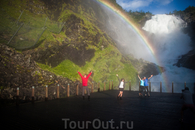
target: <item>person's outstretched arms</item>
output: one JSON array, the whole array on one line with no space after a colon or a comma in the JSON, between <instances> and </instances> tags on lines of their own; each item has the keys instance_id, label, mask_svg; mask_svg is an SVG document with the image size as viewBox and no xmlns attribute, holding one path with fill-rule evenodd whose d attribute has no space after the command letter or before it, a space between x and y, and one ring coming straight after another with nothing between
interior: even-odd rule
<instances>
[{"instance_id":1,"label":"person's outstretched arms","mask_svg":"<svg viewBox=\"0 0 195 130\"><path fill-rule=\"evenodd\" d=\"M81 77L82 78L83 77L79 71L77 71L78 73Z\"/></svg>"},{"instance_id":2,"label":"person's outstretched arms","mask_svg":"<svg viewBox=\"0 0 195 130\"><path fill-rule=\"evenodd\" d=\"M138 78L141 80L140 76L138 74Z\"/></svg>"},{"instance_id":3,"label":"person's outstretched arms","mask_svg":"<svg viewBox=\"0 0 195 130\"><path fill-rule=\"evenodd\" d=\"M88 79L92 73L92 72L91 70L87 77Z\"/></svg>"},{"instance_id":4,"label":"person's outstretched arms","mask_svg":"<svg viewBox=\"0 0 195 130\"><path fill-rule=\"evenodd\" d=\"M152 78L153 76L152 74L148 79Z\"/></svg>"}]
</instances>

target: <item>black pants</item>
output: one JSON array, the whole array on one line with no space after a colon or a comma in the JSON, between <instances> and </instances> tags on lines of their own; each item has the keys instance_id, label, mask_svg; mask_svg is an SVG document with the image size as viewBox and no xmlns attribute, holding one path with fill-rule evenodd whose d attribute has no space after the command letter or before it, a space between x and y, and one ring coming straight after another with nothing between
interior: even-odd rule
<instances>
[{"instance_id":1,"label":"black pants","mask_svg":"<svg viewBox=\"0 0 195 130\"><path fill-rule=\"evenodd\" d=\"M143 96L144 95L144 91L147 91L144 89L146 89L145 86L140 86L140 92ZM145 93L146 93L147 92L145 92Z\"/></svg>"}]
</instances>

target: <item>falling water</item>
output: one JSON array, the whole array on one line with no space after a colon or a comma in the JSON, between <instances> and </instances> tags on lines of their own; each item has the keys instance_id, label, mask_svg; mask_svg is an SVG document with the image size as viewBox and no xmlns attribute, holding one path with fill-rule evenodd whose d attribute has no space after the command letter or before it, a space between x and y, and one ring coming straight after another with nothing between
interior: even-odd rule
<instances>
[{"instance_id":1,"label":"falling water","mask_svg":"<svg viewBox=\"0 0 195 130\"><path fill-rule=\"evenodd\" d=\"M188 35L183 33L182 29L186 27L188 25L181 19L173 15L168 15L162 14L164 15L156 15L151 18L153 19L148 20L143 28L143 30L147 31L148 32L148 36L151 40L152 41L152 45L155 49L156 50L156 54L155 54L158 59L159 62L157 64L164 67L166 71L161 74L154 76L151 80L151 82L163 82L163 91L167 91L170 92L171 90L172 82L174 82L175 90L177 92L181 92L181 90L184 86L184 82L186 82L188 87L192 90L193 90L193 82L195 82L195 71L182 67L173 66L173 64L177 62L179 57L180 56L187 53L188 52L192 49L190 45L191 41L189 36ZM154 85L153 90L155 91L159 90L159 85ZM163 78L162 74L163 76L164 74L164 80ZM162 81L167 81L167 84L166 82Z\"/></svg>"}]
</instances>

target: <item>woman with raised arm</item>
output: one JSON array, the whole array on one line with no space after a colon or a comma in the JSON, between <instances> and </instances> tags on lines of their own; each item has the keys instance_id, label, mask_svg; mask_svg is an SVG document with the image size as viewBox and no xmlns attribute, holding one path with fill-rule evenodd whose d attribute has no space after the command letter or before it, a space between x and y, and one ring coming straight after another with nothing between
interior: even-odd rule
<instances>
[{"instance_id":1,"label":"woman with raised arm","mask_svg":"<svg viewBox=\"0 0 195 130\"><path fill-rule=\"evenodd\" d=\"M143 96L143 92L145 88L144 85L144 78L141 79L139 75L138 74L138 78L140 79L140 89L139 96ZM142 95L141 93L142 91Z\"/></svg>"},{"instance_id":2,"label":"woman with raised arm","mask_svg":"<svg viewBox=\"0 0 195 130\"><path fill-rule=\"evenodd\" d=\"M90 100L90 93L88 87L88 79L92 73L92 70L87 76L86 73L83 77L80 72L77 71L81 77L82 81L82 91L83 101L85 99L84 92L86 88L88 95L88 100Z\"/></svg>"},{"instance_id":3,"label":"woman with raised arm","mask_svg":"<svg viewBox=\"0 0 195 130\"><path fill-rule=\"evenodd\" d=\"M120 96L120 100L122 100L123 91L125 87L125 83L128 83L124 81L126 80L122 78L121 81L119 78L117 73L116 76L118 77L119 83L119 87L118 85L119 89L119 93L117 97L118 99Z\"/></svg>"}]
</instances>

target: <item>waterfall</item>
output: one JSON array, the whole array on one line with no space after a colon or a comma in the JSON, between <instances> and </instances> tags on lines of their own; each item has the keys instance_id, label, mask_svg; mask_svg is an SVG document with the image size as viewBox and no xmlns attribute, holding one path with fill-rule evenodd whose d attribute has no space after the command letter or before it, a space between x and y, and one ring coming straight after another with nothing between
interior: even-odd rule
<instances>
[{"instance_id":1,"label":"waterfall","mask_svg":"<svg viewBox=\"0 0 195 130\"><path fill-rule=\"evenodd\" d=\"M150 38L152 42L152 46L155 48L156 52L155 56L156 55L159 59L160 61L161 62L157 64L163 65L167 63L167 62L171 62L171 63L175 62L178 58L180 56L187 53L188 52L192 49L190 46L190 41L191 43L190 37L186 34L184 34L181 30L187 26L185 22L181 19L180 18L173 15L167 15L163 14L161 15L156 15L151 18L153 19L148 20L144 26L143 29L149 33L148 37Z\"/></svg>"},{"instance_id":2,"label":"waterfall","mask_svg":"<svg viewBox=\"0 0 195 130\"><path fill-rule=\"evenodd\" d=\"M182 83L187 82L189 87L193 90L193 82L195 82L195 71L186 68L174 66L172 65L177 62L179 57L184 54L185 54L191 50L192 48L190 45L191 41L189 36L182 31L182 29L186 27L188 25L181 19L173 15L169 15L161 14L162 15L157 15L153 16L150 20L147 21L142 29L146 31L148 36L151 41L152 45L155 49L155 55L157 58L159 62L157 64L164 67L166 71L161 74L154 76L151 80L151 82L162 82L166 81L167 83L166 85L164 82L164 91L170 91L171 87L171 82L173 81L176 85L177 86L175 90L180 93L184 85ZM156 88L154 85L154 91L160 88L156 84Z\"/></svg>"}]
</instances>

